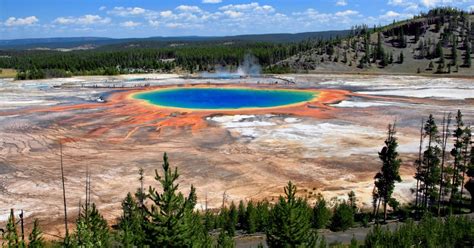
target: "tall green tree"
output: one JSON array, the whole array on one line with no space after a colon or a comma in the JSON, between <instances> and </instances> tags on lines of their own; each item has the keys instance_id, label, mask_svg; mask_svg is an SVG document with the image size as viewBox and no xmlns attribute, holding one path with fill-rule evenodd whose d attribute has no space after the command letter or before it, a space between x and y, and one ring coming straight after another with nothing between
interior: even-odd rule
<instances>
[{"instance_id":1,"label":"tall green tree","mask_svg":"<svg viewBox=\"0 0 474 248\"><path fill-rule=\"evenodd\" d=\"M127 247L134 246L142 246L145 241L145 234L143 228L145 223L145 219L142 210L139 206L139 204L131 194L132 193L128 193L126 197L122 203L122 210L123 212L118 224L119 229L122 231L121 236L121 241L123 245Z\"/></svg>"},{"instance_id":2,"label":"tall green tree","mask_svg":"<svg viewBox=\"0 0 474 248\"><path fill-rule=\"evenodd\" d=\"M326 228L329 223L331 216L331 211L327 206L327 204L323 196L319 195L316 203L314 207L313 208L313 228L319 229Z\"/></svg>"},{"instance_id":3,"label":"tall green tree","mask_svg":"<svg viewBox=\"0 0 474 248\"><path fill-rule=\"evenodd\" d=\"M395 128L395 124L390 124L388 127L387 138L385 141L385 145L379 153L379 157L382 162L382 166L380 172L377 173L375 177L375 184L379 196L379 200L383 200L384 216L384 222L387 218L387 206L392 196L395 186L395 182L401 182L401 178L399 172L401 161L398 154L397 150L398 144L397 139L395 136L396 132Z\"/></svg>"},{"instance_id":4,"label":"tall green tree","mask_svg":"<svg viewBox=\"0 0 474 248\"><path fill-rule=\"evenodd\" d=\"M31 248L40 248L45 246L45 244L44 240L42 236L42 232L39 226L39 222L38 219L35 219L33 224L33 228L30 234L29 235L29 242L28 247Z\"/></svg>"},{"instance_id":5,"label":"tall green tree","mask_svg":"<svg viewBox=\"0 0 474 248\"><path fill-rule=\"evenodd\" d=\"M354 208L349 204L345 201L344 201L336 205L332 219L330 229L333 231L344 231L352 227L354 223Z\"/></svg>"},{"instance_id":6,"label":"tall green tree","mask_svg":"<svg viewBox=\"0 0 474 248\"><path fill-rule=\"evenodd\" d=\"M195 227L190 225L187 221L186 215L189 210L194 208L195 202L195 189L192 185L188 197L184 197L182 193L178 191L179 184L175 183L179 176L177 169L171 170L166 152L163 156L163 162L162 166L163 172L163 177L155 169L155 180L161 184L162 192L157 191L154 187L149 187L148 199L152 202L150 206L146 208L148 221L145 226L145 235L147 244L154 247L186 247L190 246L190 234Z\"/></svg>"},{"instance_id":7,"label":"tall green tree","mask_svg":"<svg viewBox=\"0 0 474 248\"><path fill-rule=\"evenodd\" d=\"M452 179L450 197L450 202L451 208L459 199L459 189L461 182L461 168L463 164L463 152L462 154L463 147L463 143L462 139L464 132L464 128L463 115L459 109L456 116L456 124L454 132L453 130L454 143L453 148L451 151L451 155L454 159L451 178Z\"/></svg>"},{"instance_id":8,"label":"tall green tree","mask_svg":"<svg viewBox=\"0 0 474 248\"><path fill-rule=\"evenodd\" d=\"M7 221L6 229L4 233L3 234L3 239L5 240L6 246L6 247L11 248L16 248L23 247L25 243L21 240L20 240L17 229L17 224L15 218L14 211L15 210L11 209L9 217Z\"/></svg>"},{"instance_id":9,"label":"tall green tree","mask_svg":"<svg viewBox=\"0 0 474 248\"><path fill-rule=\"evenodd\" d=\"M317 240L317 235L311 228L311 211L306 201L296 196L297 189L295 185L289 182L285 189L284 188L286 197L280 196L278 203L272 208L268 229L266 233L268 246L270 247L315 247Z\"/></svg>"},{"instance_id":10,"label":"tall green tree","mask_svg":"<svg viewBox=\"0 0 474 248\"><path fill-rule=\"evenodd\" d=\"M257 230L257 211L252 201L249 201L247 204L246 215L246 222L245 229L247 233L251 234L256 232Z\"/></svg>"},{"instance_id":11,"label":"tall green tree","mask_svg":"<svg viewBox=\"0 0 474 248\"><path fill-rule=\"evenodd\" d=\"M109 247L109 230L108 225L106 221L99 212L94 203L92 203L89 207L83 206L76 222L77 229L73 237L73 241L76 246L83 247Z\"/></svg>"},{"instance_id":12,"label":"tall green tree","mask_svg":"<svg viewBox=\"0 0 474 248\"><path fill-rule=\"evenodd\" d=\"M423 154L422 167L422 173L421 180L423 183L422 187L423 195L423 199L422 204L423 208L431 207L433 203L437 198L440 173L440 160L441 150L439 147L440 140L438 128L435 122L433 115L430 115L426 121L424 127L424 133L425 139L428 143L425 150Z\"/></svg>"},{"instance_id":13,"label":"tall green tree","mask_svg":"<svg viewBox=\"0 0 474 248\"><path fill-rule=\"evenodd\" d=\"M470 68L472 65L471 53L471 49L472 49L468 38L466 38L464 44L465 51L464 60L464 66Z\"/></svg>"}]
</instances>

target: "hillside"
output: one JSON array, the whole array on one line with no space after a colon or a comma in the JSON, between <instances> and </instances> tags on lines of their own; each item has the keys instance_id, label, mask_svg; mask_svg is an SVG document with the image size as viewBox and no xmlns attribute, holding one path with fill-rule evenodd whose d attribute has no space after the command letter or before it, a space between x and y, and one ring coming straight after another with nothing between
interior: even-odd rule
<instances>
[{"instance_id":1,"label":"hillside","mask_svg":"<svg viewBox=\"0 0 474 248\"><path fill-rule=\"evenodd\" d=\"M331 71L342 72L404 73L411 74L451 74L474 75L474 71L471 67L472 45L474 35L473 14L449 8L438 8L408 20L382 27L369 28L365 26L355 27L350 38L334 40L327 42L320 42L311 49L290 57L273 65L277 68L287 68L288 71L305 72Z\"/></svg>"}]
</instances>

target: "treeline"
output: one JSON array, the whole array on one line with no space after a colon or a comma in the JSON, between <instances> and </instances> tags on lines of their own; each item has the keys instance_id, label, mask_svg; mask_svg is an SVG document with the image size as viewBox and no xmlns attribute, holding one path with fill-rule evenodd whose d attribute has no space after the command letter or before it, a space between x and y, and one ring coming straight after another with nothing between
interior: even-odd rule
<instances>
[{"instance_id":1,"label":"treeline","mask_svg":"<svg viewBox=\"0 0 474 248\"><path fill-rule=\"evenodd\" d=\"M54 51L6 51L0 52L0 68L13 68L19 70L18 79L29 79L77 75L113 75L121 73L150 72L169 72L179 69L187 71L191 73L199 71L213 71L216 66L222 67L237 68L244 60L245 54L251 54L257 58L259 63L265 67L310 48L312 43L306 40L305 42L283 44L265 43L226 44L194 45L190 44L183 46L159 48L131 48L119 50L97 50L62 52Z\"/></svg>"}]
</instances>

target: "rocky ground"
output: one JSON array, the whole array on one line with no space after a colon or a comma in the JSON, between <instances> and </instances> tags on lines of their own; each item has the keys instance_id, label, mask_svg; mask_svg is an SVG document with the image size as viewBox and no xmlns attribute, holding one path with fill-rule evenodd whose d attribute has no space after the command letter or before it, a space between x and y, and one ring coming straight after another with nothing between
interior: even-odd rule
<instances>
[{"instance_id":1,"label":"rocky ground","mask_svg":"<svg viewBox=\"0 0 474 248\"><path fill-rule=\"evenodd\" d=\"M181 174L180 185L185 193L193 183L197 189L199 208L203 208L207 199L208 206L217 208L232 201L274 199L282 193L284 185L291 179L299 186L300 194L312 201L316 193L322 193L328 199L336 197L342 198L353 189L359 199L359 207L370 207L373 178L380 166L377 153L383 145L387 125L396 121L403 164L401 170L404 181L397 185L395 196L405 203L412 198L410 190L413 185L414 160L417 155L420 120L432 112L439 122L444 113L462 110L467 124L474 120L474 79L432 78L409 76L318 75L294 75L280 76L297 84L289 84L282 80L265 78L209 79L184 79L176 75L135 75L110 78L90 77L18 82L4 79L0 82L0 220L5 222L10 208L23 209L28 217L38 217L47 227L47 233L59 233L61 229L62 199L58 141L62 139L69 215L72 222L84 197L86 169L92 174L92 198L107 219L113 222L120 214L120 203L128 191L135 191L138 186L138 169L143 168L145 172L145 185L155 185L154 170L160 168L163 152L167 152L173 166L177 166ZM307 104L296 107L268 111L199 113L185 112L172 112L143 105L125 97L127 93L146 85L188 85L193 84L236 84L257 87L345 90L345 96L317 107ZM109 97L110 101L100 104L94 100L99 96Z\"/></svg>"}]
</instances>

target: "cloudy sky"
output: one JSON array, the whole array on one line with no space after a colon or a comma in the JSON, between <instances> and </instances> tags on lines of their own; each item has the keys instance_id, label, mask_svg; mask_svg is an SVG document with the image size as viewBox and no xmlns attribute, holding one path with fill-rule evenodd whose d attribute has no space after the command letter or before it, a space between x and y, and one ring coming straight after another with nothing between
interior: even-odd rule
<instances>
[{"instance_id":1,"label":"cloudy sky","mask_svg":"<svg viewBox=\"0 0 474 248\"><path fill-rule=\"evenodd\" d=\"M311 31L336 30L346 29L358 24L384 24L400 19L404 19L437 6L451 6L467 10L474 10L474 0L271 0L190 0L186 1L178 0L0 0L0 39L93 36L121 38L127 37L174 36L193 35L214 36L245 34L287 32L291 33Z\"/></svg>"}]
</instances>

